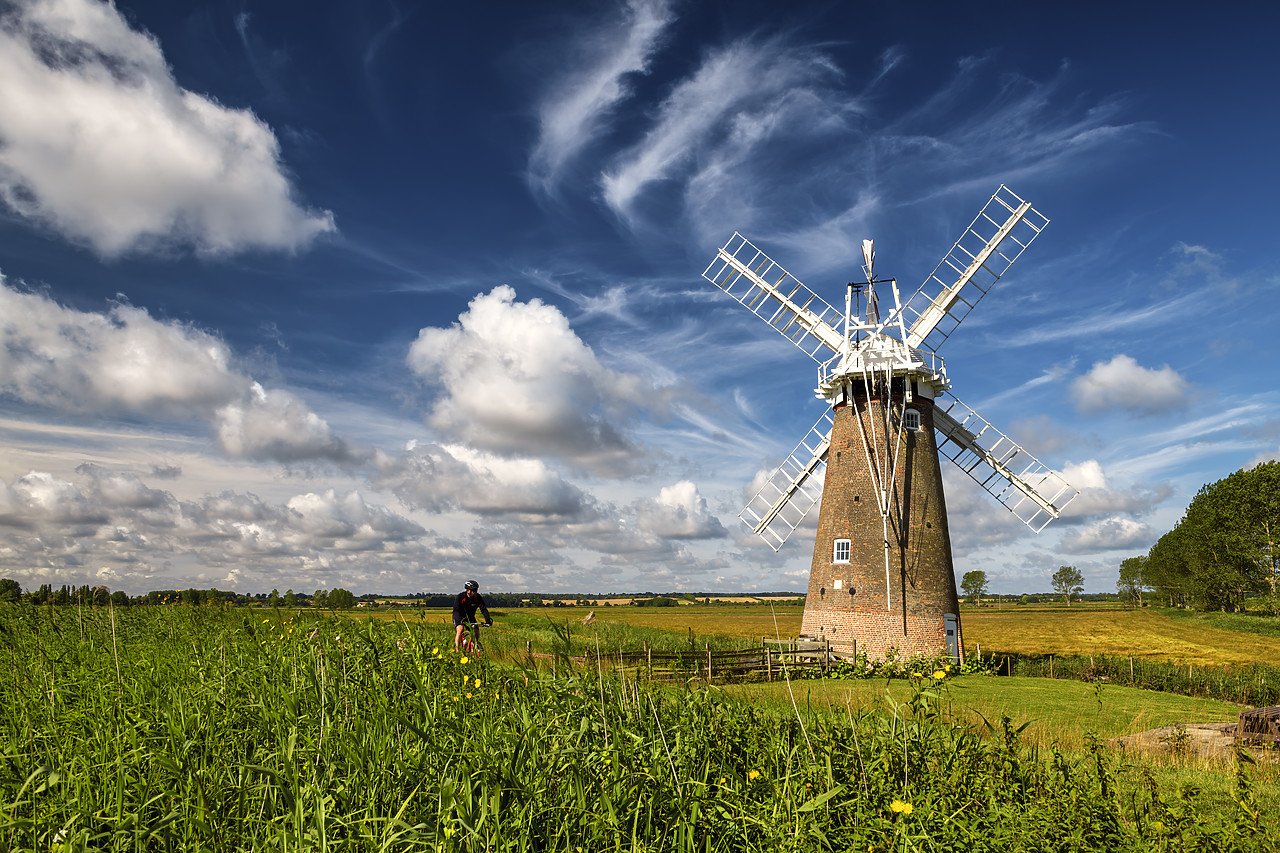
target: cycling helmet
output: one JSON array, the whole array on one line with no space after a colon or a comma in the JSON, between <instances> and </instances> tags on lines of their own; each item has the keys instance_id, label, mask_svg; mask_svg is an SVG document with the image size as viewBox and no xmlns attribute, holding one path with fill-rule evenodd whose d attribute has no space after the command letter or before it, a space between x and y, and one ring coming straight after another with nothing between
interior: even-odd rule
<instances>
[{"instance_id":1,"label":"cycling helmet","mask_svg":"<svg viewBox=\"0 0 1280 853\"><path fill-rule=\"evenodd\" d=\"M478 583L474 580L468 580L464 586L466 590L477 591L479 587Z\"/></svg>"}]
</instances>

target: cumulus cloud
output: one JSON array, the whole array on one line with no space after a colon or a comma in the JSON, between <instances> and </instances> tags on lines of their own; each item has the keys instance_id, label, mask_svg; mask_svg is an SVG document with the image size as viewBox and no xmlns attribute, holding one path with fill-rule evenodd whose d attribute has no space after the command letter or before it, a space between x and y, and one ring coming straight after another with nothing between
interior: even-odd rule
<instances>
[{"instance_id":1,"label":"cumulus cloud","mask_svg":"<svg viewBox=\"0 0 1280 853\"><path fill-rule=\"evenodd\" d=\"M645 466L644 452L626 436L626 421L641 409L659 410L667 406L667 396L641 376L613 371L600 364L592 350L573 331L563 313L537 299L521 304L512 288L504 284L474 298L468 309L451 328L423 328L410 349L406 362L423 380L443 388L427 417L428 425L469 445L499 453L523 456L555 455L584 470L603 476L621 477Z\"/></svg>"},{"instance_id":2,"label":"cumulus cloud","mask_svg":"<svg viewBox=\"0 0 1280 853\"><path fill-rule=\"evenodd\" d=\"M539 136L530 157L528 171L530 183L544 192L553 192L565 166L599 133L611 109L630 94L626 77L647 71L648 61L672 17L667 0L628 0L621 24L604 27L579 39L577 49L585 56L574 63L576 71L558 82L546 96L539 108Z\"/></svg>"},{"instance_id":3,"label":"cumulus cloud","mask_svg":"<svg viewBox=\"0 0 1280 853\"><path fill-rule=\"evenodd\" d=\"M319 417L291 392L265 389L233 365L232 351L219 338L186 324L152 318L146 310L117 302L104 313L83 312L61 306L41 294L16 292L0 278L0 393L28 403L68 414L161 416L209 423L222 450L230 456L288 462L308 460L347 461L357 456Z\"/></svg>"},{"instance_id":4,"label":"cumulus cloud","mask_svg":"<svg viewBox=\"0 0 1280 853\"><path fill-rule=\"evenodd\" d=\"M32 471L14 480L12 486L5 485L0 494L0 523L21 527L40 526L46 523L79 528L85 525L93 526L105 523L108 517L107 513L88 499L75 484L55 477L46 472Z\"/></svg>"},{"instance_id":5,"label":"cumulus cloud","mask_svg":"<svg viewBox=\"0 0 1280 853\"><path fill-rule=\"evenodd\" d=\"M636 503L636 514L640 528L655 535L671 539L707 539L727 536L727 532L719 520L708 509L707 502L699 493L697 486L692 481L684 480L673 485L662 488L656 499L643 499Z\"/></svg>"},{"instance_id":6,"label":"cumulus cloud","mask_svg":"<svg viewBox=\"0 0 1280 853\"><path fill-rule=\"evenodd\" d=\"M35 470L9 483L0 480L0 530L4 530L4 546L0 548L0 571L30 578L34 569L76 570L84 566L102 567L115 578L143 576L171 561L211 567L242 567L245 560L253 560L256 572L335 564L354 565L352 555L369 553L367 560L423 557L424 528L382 505L370 503L357 491L342 493L334 490L296 495L280 504L270 504L249 493L226 492L196 501L181 501L167 491L151 488L134 474L91 465L81 465L75 482Z\"/></svg>"},{"instance_id":7,"label":"cumulus cloud","mask_svg":"<svg viewBox=\"0 0 1280 853\"><path fill-rule=\"evenodd\" d=\"M1122 410L1147 415L1164 413L1184 406L1189 401L1190 385L1169 364L1159 368L1145 368L1129 355L1119 354L1107 362L1096 362L1088 373L1075 379L1071 387L1072 398L1081 412L1088 413Z\"/></svg>"},{"instance_id":8,"label":"cumulus cloud","mask_svg":"<svg viewBox=\"0 0 1280 853\"><path fill-rule=\"evenodd\" d=\"M215 407L247 390L248 380L230 369L231 353L221 339L189 326L155 320L143 309L117 303L104 313L82 312L61 306L40 294L18 292L0 280L0 391L26 401L41 404L64 412L113 414L120 413L178 416L194 410L210 415Z\"/></svg>"},{"instance_id":9,"label":"cumulus cloud","mask_svg":"<svg viewBox=\"0 0 1280 853\"><path fill-rule=\"evenodd\" d=\"M354 491L341 495L330 489L320 493L310 493L293 497L286 504L286 541L309 549L376 550L391 542L400 542L417 537L425 532L421 526L381 506L368 504L358 492Z\"/></svg>"},{"instance_id":10,"label":"cumulus cloud","mask_svg":"<svg viewBox=\"0 0 1280 853\"><path fill-rule=\"evenodd\" d=\"M182 89L175 80L154 37L132 29L114 5L93 0L33 0L9 6L0 19L0 196L12 209L108 256L159 246L184 245L203 253L228 253L248 248L295 249L334 229L332 214L300 208L281 163L279 144L271 129L248 110L227 108L207 97Z\"/></svg>"},{"instance_id":11,"label":"cumulus cloud","mask_svg":"<svg viewBox=\"0 0 1280 853\"><path fill-rule=\"evenodd\" d=\"M1065 480L1081 492L1064 510L1064 519L1080 519L1116 513L1139 515L1147 513L1169 497L1173 490L1170 484L1162 483L1152 487L1134 485L1127 489L1114 488L1109 483L1101 465L1096 459L1065 465L1061 473Z\"/></svg>"},{"instance_id":12,"label":"cumulus cloud","mask_svg":"<svg viewBox=\"0 0 1280 853\"><path fill-rule=\"evenodd\" d=\"M439 512L459 509L485 516L512 515L531 521L579 516L591 508L590 498L538 459L511 459L457 445L414 444L401 454L376 453L374 487L389 490L407 504L424 510Z\"/></svg>"},{"instance_id":13,"label":"cumulus cloud","mask_svg":"<svg viewBox=\"0 0 1280 853\"><path fill-rule=\"evenodd\" d=\"M1071 531L1062 537L1059 548L1066 553L1092 553L1123 549L1127 550L1148 549L1157 537L1152 528L1147 524L1120 517L1110 517Z\"/></svg>"},{"instance_id":14,"label":"cumulus cloud","mask_svg":"<svg viewBox=\"0 0 1280 853\"><path fill-rule=\"evenodd\" d=\"M327 423L294 394L283 390L266 390L253 381L247 394L219 409L215 417L215 429L219 447L230 456L286 462L326 460L341 464L352 461L358 457L344 441L334 434Z\"/></svg>"}]
</instances>

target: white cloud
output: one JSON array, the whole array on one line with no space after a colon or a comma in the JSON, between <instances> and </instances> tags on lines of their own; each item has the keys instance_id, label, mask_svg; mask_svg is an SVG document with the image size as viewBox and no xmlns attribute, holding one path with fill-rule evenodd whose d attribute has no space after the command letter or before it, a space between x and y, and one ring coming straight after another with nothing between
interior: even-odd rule
<instances>
[{"instance_id":1,"label":"white cloud","mask_svg":"<svg viewBox=\"0 0 1280 853\"><path fill-rule=\"evenodd\" d=\"M355 455L297 396L283 390L266 390L232 365L233 355L225 343L209 333L181 323L154 319L143 309L117 303L104 313L83 312L61 306L44 296L12 290L0 279L0 393L37 406L70 414L162 416L209 423L223 451L232 456L288 462L315 460L346 462Z\"/></svg>"},{"instance_id":2,"label":"white cloud","mask_svg":"<svg viewBox=\"0 0 1280 853\"><path fill-rule=\"evenodd\" d=\"M77 483L35 470L15 479L11 485L0 479L0 529L5 533L0 551L0 572L35 582L85 582L89 566L101 576L130 581L130 585L161 571L172 573L174 563L227 570L239 578L248 570L260 579L275 572L321 567L348 571L424 557L424 529L415 522L367 500L357 491L341 493L334 490L296 495L279 504L270 504L249 493L226 492L193 502L180 501L167 491L152 489L132 474L84 464L77 471Z\"/></svg>"},{"instance_id":3,"label":"white cloud","mask_svg":"<svg viewBox=\"0 0 1280 853\"><path fill-rule=\"evenodd\" d=\"M712 162L701 169L699 184L718 184L752 151L774 137L791 132L814 106L822 107L821 99L814 99L806 87L817 80L833 76L833 68L819 52L787 46L776 40L760 45L742 41L710 53L690 78L679 83L660 106L654 126L601 177L604 200L617 214L630 219L632 205L647 187L680 174L683 178L709 148L713 149ZM812 124L804 132L812 133Z\"/></svg>"},{"instance_id":4,"label":"white cloud","mask_svg":"<svg viewBox=\"0 0 1280 853\"><path fill-rule=\"evenodd\" d=\"M628 75L645 72L651 55L672 18L668 3L663 0L629 0L621 26L611 26L581 38L576 46L588 58L575 61L576 71L557 84L539 107L540 134L529 160L529 182L544 192L553 192L565 165L598 135L609 112L631 93L625 81Z\"/></svg>"},{"instance_id":5,"label":"white cloud","mask_svg":"<svg viewBox=\"0 0 1280 853\"><path fill-rule=\"evenodd\" d=\"M1110 486L1101 464L1094 458L1080 463L1066 464L1061 473L1063 478L1081 492L1067 507L1063 512L1064 519L1081 519L1094 516L1118 513L1133 515L1142 515L1150 511L1169 497L1172 493L1172 485L1161 483L1150 488L1138 485L1125 489L1118 489Z\"/></svg>"},{"instance_id":6,"label":"white cloud","mask_svg":"<svg viewBox=\"0 0 1280 853\"><path fill-rule=\"evenodd\" d=\"M353 491L342 496L331 488L321 493L310 493L293 497L286 503L285 541L309 549L378 550L390 542L399 542L415 538L425 532L419 525L381 506L368 504L359 492Z\"/></svg>"},{"instance_id":7,"label":"white cloud","mask_svg":"<svg viewBox=\"0 0 1280 853\"><path fill-rule=\"evenodd\" d=\"M673 485L662 488L656 499L644 499L637 502L636 513L640 528L655 535L671 539L696 539L719 538L728 535L720 520L709 512L706 500L699 493L697 486L692 481L684 480Z\"/></svg>"},{"instance_id":8,"label":"white cloud","mask_svg":"<svg viewBox=\"0 0 1280 853\"><path fill-rule=\"evenodd\" d=\"M327 423L294 394L280 389L266 390L254 381L246 395L219 409L215 417L215 429L219 447L230 456L286 462L325 460L341 463L352 461L356 456L343 440L335 436Z\"/></svg>"},{"instance_id":9,"label":"white cloud","mask_svg":"<svg viewBox=\"0 0 1280 853\"><path fill-rule=\"evenodd\" d=\"M13 6L0 20L0 197L18 212L108 256L165 245L190 246L202 253L228 253L248 248L295 249L334 229L332 214L299 208L280 160L279 144L271 129L249 111L226 108L207 97L182 89L174 79L155 38L131 29L114 5L90 0L35 0Z\"/></svg>"},{"instance_id":10,"label":"white cloud","mask_svg":"<svg viewBox=\"0 0 1280 853\"><path fill-rule=\"evenodd\" d=\"M538 459L509 459L457 445L415 445L398 455L377 452L375 461L378 471L375 481L376 488L388 489L408 505L434 512L460 509L480 515L511 515L530 521L579 516L590 509L590 498Z\"/></svg>"},{"instance_id":11,"label":"white cloud","mask_svg":"<svg viewBox=\"0 0 1280 853\"><path fill-rule=\"evenodd\" d=\"M117 303L103 314L68 309L41 295L12 290L0 278L0 392L64 412L106 414L125 412L177 416L193 410L209 415L215 407L247 390L248 380L230 369L231 353L225 344L210 334L182 324L155 320L143 309Z\"/></svg>"},{"instance_id":12,"label":"white cloud","mask_svg":"<svg viewBox=\"0 0 1280 853\"><path fill-rule=\"evenodd\" d=\"M1109 361L1095 363L1088 373L1072 381L1071 393L1079 411L1089 413L1122 410L1148 415L1167 412L1184 406L1190 398L1190 385L1169 364L1159 368L1145 368L1129 355L1119 354Z\"/></svg>"},{"instance_id":13,"label":"white cloud","mask_svg":"<svg viewBox=\"0 0 1280 853\"><path fill-rule=\"evenodd\" d=\"M1152 528L1147 524L1120 517L1110 517L1071 531L1063 536L1058 547L1066 553L1091 553L1123 549L1132 550L1147 550L1157 537Z\"/></svg>"},{"instance_id":14,"label":"white cloud","mask_svg":"<svg viewBox=\"0 0 1280 853\"><path fill-rule=\"evenodd\" d=\"M606 476L624 476L645 466L644 453L627 437L626 421L642 408L660 409L666 406L668 394L657 390L644 377L607 370L574 332L561 311L536 299L520 304L512 287L503 285L473 298L468 310L449 328L423 328L406 357L410 368L426 381L443 387L444 394L436 400L427 418L428 425L478 448L522 456L556 455L587 471Z\"/></svg>"}]
</instances>

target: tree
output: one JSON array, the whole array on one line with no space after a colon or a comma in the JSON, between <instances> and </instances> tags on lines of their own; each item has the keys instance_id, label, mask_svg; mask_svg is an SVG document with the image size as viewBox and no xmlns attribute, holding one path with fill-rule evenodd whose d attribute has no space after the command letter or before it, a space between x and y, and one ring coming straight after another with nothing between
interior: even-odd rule
<instances>
[{"instance_id":1,"label":"tree","mask_svg":"<svg viewBox=\"0 0 1280 853\"><path fill-rule=\"evenodd\" d=\"M349 591L342 588L336 588L328 593L328 604L330 608L335 610L342 609L349 609L355 606L355 595Z\"/></svg>"},{"instance_id":2,"label":"tree","mask_svg":"<svg viewBox=\"0 0 1280 853\"><path fill-rule=\"evenodd\" d=\"M964 573L961 583L962 590L972 603L980 605L982 596L985 592L988 582L986 572L979 570L975 570Z\"/></svg>"},{"instance_id":3,"label":"tree","mask_svg":"<svg viewBox=\"0 0 1280 853\"><path fill-rule=\"evenodd\" d=\"M0 602L15 602L19 601L21 594L21 587L18 581L8 578L0 578Z\"/></svg>"},{"instance_id":4,"label":"tree","mask_svg":"<svg viewBox=\"0 0 1280 853\"><path fill-rule=\"evenodd\" d=\"M1064 595L1068 606L1073 595L1077 595L1084 590L1084 580L1081 573L1074 566L1062 566L1052 577L1052 582L1055 592Z\"/></svg>"},{"instance_id":5,"label":"tree","mask_svg":"<svg viewBox=\"0 0 1280 853\"><path fill-rule=\"evenodd\" d=\"M326 608L330 607L329 597L329 593L327 590L317 589L312 599L313 606L317 608Z\"/></svg>"},{"instance_id":6,"label":"tree","mask_svg":"<svg viewBox=\"0 0 1280 853\"><path fill-rule=\"evenodd\" d=\"M292 589L288 589L284 595L283 606L287 608L293 608L298 606L298 598Z\"/></svg>"},{"instance_id":7,"label":"tree","mask_svg":"<svg viewBox=\"0 0 1280 853\"><path fill-rule=\"evenodd\" d=\"M1120 567L1117 588L1122 598L1132 606L1143 606L1143 592L1149 588L1143 575L1149 558L1145 556L1137 556L1123 560Z\"/></svg>"},{"instance_id":8,"label":"tree","mask_svg":"<svg viewBox=\"0 0 1280 853\"><path fill-rule=\"evenodd\" d=\"M273 588L267 600L267 606L274 608L279 607L281 602L278 589Z\"/></svg>"}]
</instances>

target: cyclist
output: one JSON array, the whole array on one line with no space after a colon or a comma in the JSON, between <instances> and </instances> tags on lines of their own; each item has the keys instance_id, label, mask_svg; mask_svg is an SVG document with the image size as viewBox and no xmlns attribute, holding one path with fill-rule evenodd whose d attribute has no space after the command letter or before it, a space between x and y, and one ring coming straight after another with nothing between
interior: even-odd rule
<instances>
[{"instance_id":1,"label":"cyclist","mask_svg":"<svg viewBox=\"0 0 1280 853\"><path fill-rule=\"evenodd\" d=\"M455 598L453 606L452 616L455 627L455 651L459 650L467 624L474 623L477 609L483 612L486 625L491 627L493 622L483 598L478 591L478 583L474 580L468 580L465 584L464 591ZM473 628L477 641L478 639L478 628Z\"/></svg>"}]
</instances>

